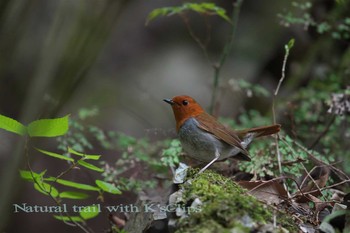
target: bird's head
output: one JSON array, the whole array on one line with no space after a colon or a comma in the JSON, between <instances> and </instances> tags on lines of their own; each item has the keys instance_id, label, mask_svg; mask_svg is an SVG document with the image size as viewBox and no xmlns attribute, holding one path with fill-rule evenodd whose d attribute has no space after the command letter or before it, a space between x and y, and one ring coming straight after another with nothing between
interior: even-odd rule
<instances>
[{"instance_id":1,"label":"bird's head","mask_svg":"<svg viewBox=\"0 0 350 233\"><path fill-rule=\"evenodd\" d=\"M179 129L186 120L192 117L195 117L199 115L205 111L203 109L192 97L184 95L180 95L182 96L176 96L171 99L164 99L165 102L171 105L175 116L177 130L180 130Z\"/></svg>"}]
</instances>

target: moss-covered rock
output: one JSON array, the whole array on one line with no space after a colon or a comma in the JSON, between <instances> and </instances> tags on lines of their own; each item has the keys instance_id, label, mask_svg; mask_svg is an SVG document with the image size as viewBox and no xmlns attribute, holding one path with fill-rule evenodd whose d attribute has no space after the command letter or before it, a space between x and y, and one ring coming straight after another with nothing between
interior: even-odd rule
<instances>
[{"instance_id":1,"label":"moss-covered rock","mask_svg":"<svg viewBox=\"0 0 350 233\"><path fill-rule=\"evenodd\" d=\"M231 180L211 171L205 171L204 173L197 175L198 171L190 169L189 179L183 184L181 184L179 192L182 193L182 197L178 199L178 205L193 206L193 200L200 200L201 204L197 209L201 211L195 211L184 214L177 220L176 229L176 233L213 232L245 232L258 231L263 226L272 225L273 213L272 209L268 206L262 203L252 196L247 194L247 191L243 189ZM283 216L284 222L276 222L280 227L274 230L274 232L286 232L286 228L291 232L297 232L298 228L292 219L285 221L288 216Z\"/></svg>"}]
</instances>

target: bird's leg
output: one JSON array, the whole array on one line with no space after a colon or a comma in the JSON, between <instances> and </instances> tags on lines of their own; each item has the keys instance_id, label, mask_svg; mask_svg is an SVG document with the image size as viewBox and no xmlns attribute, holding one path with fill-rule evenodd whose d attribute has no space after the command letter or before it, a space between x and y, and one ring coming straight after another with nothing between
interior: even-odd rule
<instances>
[{"instance_id":1,"label":"bird's leg","mask_svg":"<svg viewBox=\"0 0 350 233\"><path fill-rule=\"evenodd\" d=\"M220 154L217 149L215 152L215 158L211 161L204 167L200 170L198 174L202 173L203 172L216 161L219 159L220 155Z\"/></svg>"}]
</instances>

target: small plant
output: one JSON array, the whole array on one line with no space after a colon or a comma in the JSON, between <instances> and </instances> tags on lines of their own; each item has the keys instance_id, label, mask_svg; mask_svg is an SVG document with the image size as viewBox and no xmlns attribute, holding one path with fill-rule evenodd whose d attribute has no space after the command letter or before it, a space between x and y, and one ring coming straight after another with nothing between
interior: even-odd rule
<instances>
[{"instance_id":1,"label":"small plant","mask_svg":"<svg viewBox=\"0 0 350 233\"><path fill-rule=\"evenodd\" d=\"M97 141L102 148L106 150L113 151L113 153L119 152L115 163L111 164L101 159L99 163L103 168L102 176L105 182L112 183L119 189L123 191L132 191L137 193L147 188L155 188L157 181L147 176L147 174L165 174L168 170L164 162L160 161L161 150L169 146L169 140L153 142L146 138L142 138L138 139L129 135L123 133L112 131L106 131L95 125L89 124L86 122L89 118L97 116L100 111L95 107L90 109L84 108L79 111L76 118L69 118L70 130L63 136L57 139L59 143L57 148L63 151L66 156L70 157L72 155L64 149L68 147L74 150L90 150L94 148L92 140ZM134 174L130 177L130 171Z\"/></svg>"},{"instance_id":2,"label":"small plant","mask_svg":"<svg viewBox=\"0 0 350 233\"><path fill-rule=\"evenodd\" d=\"M179 163L180 161L179 157L182 152L182 149L180 141L178 139L174 139L170 141L170 145L165 150L164 148L162 152L162 156L161 160L164 165L171 168L175 168Z\"/></svg>"},{"instance_id":3,"label":"small plant","mask_svg":"<svg viewBox=\"0 0 350 233\"><path fill-rule=\"evenodd\" d=\"M116 160L115 164L110 164L104 161L101 162L105 169L103 174L105 181L114 182L121 190L125 190L138 192L146 188L154 188L156 185L156 180L150 178L146 175L157 174L163 174L167 173L167 169L160 160L160 152L164 145L162 141L152 143L146 138L137 139L131 136L121 133L117 133L114 137L117 148L121 151L121 156ZM125 172L126 173L133 171L132 177L123 177Z\"/></svg>"}]
</instances>

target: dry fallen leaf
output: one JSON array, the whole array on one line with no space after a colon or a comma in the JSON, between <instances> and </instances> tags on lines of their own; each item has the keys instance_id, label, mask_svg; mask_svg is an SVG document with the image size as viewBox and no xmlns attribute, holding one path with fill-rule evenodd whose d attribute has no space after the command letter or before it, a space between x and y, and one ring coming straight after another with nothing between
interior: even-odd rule
<instances>
[{"instance_id":1,"label":"dry fallen leaf","mask_svg":"<svg viewBox=\"0 0 350 233\"><path fill-rule=\"evenodd\" d=\"M267 181L241 181L237 183L240 185L244 188L248 189L250 194L254 196L260 200L269 204L278 204L282 202L284 200L288 198L288 196L287 192L281 184L276 180L271 180Z\"/></svg>"}]
</instances>

